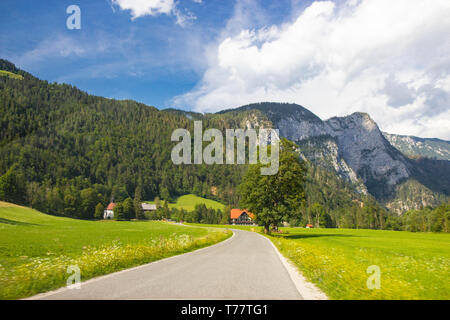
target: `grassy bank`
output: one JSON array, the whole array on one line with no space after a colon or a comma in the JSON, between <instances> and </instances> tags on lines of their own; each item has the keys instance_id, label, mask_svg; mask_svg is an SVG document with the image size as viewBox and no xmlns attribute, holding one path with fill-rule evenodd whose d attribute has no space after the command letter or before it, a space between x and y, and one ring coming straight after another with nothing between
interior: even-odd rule
<instances>
[{"instance_id":1,"label":"grassy bank","mask_svg":"<svg viewBox=\"0 0 450 320\"><path fill-rule=\"evenodd\" d=\"M309 280L314 283L332 299L450 299L450 234L419 233L373 230L327 229L281 228L285 234L268 236L284 256L290 259ZM379 266L381 273L381 288L369 290L366 283L369 276L367 268L373 265ZM239 227L239 229L251 230L252 227ZM261 231L261 227L253 227L254 231Z\"/></svg>"},{"instance_id":2,"label":"grassy bank","mask_svg":"<svg viewBox=\"0 0 450 320\"><path fill-rule=\"evenodd\" d=\"M16 299L51 290L65 285L68 277L67 268L72 265L76 265L81 269L81 281L98 276L190 251L216 243L230 237L231 233L209 228L192 228L154 221L144 222L94 221L84 221L50 216L31 209L0 203L0 299Z\"/></svg>"}]
</instances>

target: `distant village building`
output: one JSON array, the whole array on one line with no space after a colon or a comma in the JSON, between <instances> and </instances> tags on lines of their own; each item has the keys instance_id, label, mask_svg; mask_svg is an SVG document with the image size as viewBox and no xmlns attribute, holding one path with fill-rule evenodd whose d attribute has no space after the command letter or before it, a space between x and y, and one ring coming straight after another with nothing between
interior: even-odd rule
<instances>
[{"instance_id":1,"label":"distant village building","mask_svg":"<svg viewBox=\"0 0 450 320\"><path fill-rule=\"evenodd\" d=\"M153 211L157 210L157 208L156 204L151 204L143 203L141 204L142 210L145 212L143 213Z\"/></svg>"},{"instance_id":2,"label":"distant village building","mask_svg":"<svg viewBox=\"0 0 450 320\"><path fill-rule=\"evenodd\" d=\"M114 207L118 204L111 202L106 208L104 211L104 219L113 219L114 217ZM143 203L142 202L141 207L144 213L146 212L155 211L157 208L155 204L151 204Z\"/></svg>"},{"instance_id":3,"label":"distant village building","mask_svg":"<svg viewBox=\"0 0 450 320\"><path fill-rule=\"evenodd\" d=\"M255 217L252 213L246 210L236 209L231 209L230 216L231 224L234 225L255 225L254 221Z\"/></svg>"},{"instance_id":4,"label":"distant village building","mask_svg":"<svg viewBox=\"0 0 450 320\"><path fill-rule=\"evenodd\" d=\"M116 207L116 203L110 202L104 211L104 219L113 219L114 217L114 210L113 212L115 205Z\"/></svg>"}]
</instances>

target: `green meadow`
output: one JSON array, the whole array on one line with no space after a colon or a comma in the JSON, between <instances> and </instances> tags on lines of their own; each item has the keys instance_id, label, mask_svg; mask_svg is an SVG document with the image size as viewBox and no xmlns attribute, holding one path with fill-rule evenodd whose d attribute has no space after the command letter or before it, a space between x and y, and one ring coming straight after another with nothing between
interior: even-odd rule
<instances>
[{"instance_id":1,"label":"green meadow","mask_svg":"<svg viewBox=\"0 0 450 320\"><path fill-rule=\"evenodd\" d=\"M388 300L401 299L425 299L446 300L450 299L450 234L440 233L417 233L396 231L345 229L325 229L281 228L283 234L274 234L268 236L284 256L291 260L308 280L314 283L332 299L384 299ZM368 266L375 266L380 267L380 289L368 289L367 280L373 273L367 273ZM260 227L239 226L238 229L261 231Z\"/></svg>"},{"instance_id":2,"label":"green meadow","mask_svg":"<svg viewBox=\"0 0 450 320\"><path fill-rule=\"evenodd\" d=\"M155 221L85 221L47 215L31 209L0 202L0 299L16 299L51 290L66 285L68 275L67 268L71 265L79 265L82 281L90 278L187 252L219 242L229 237L232 233L210 228L196 228Z\"/></svg>"},{"instance_id":3,"label":"green meadow","mask_svg":"<svg viewBox=\"0 0 450 320\"><path fill-rule=\"evenodd\" d=\"M9 77L13 79L22 80L23 78L23 76L18 74L13 73L8 71L2 70L0 70L0 76L4 76Z\"/></svg>"},{"instance_id":4,"label":"green meadow","mask_svg":"<svg viewBox=\"0 0 450 320\"><path fill-rule=\"evenodd\" d=\"M202 198L192 194L187 194L189 195L184 195L177 198L175 202L171 203L169 201L168 205L170 209L175 208L180 210L183 209L187 211L194 211L196 204L204 204L208 208L224 210L225 205L213 200ZM146 203L154 204L154 201L146 201ZM163 205L164 201L160 201L160 204Z\"/></svg>"}]
</instances>

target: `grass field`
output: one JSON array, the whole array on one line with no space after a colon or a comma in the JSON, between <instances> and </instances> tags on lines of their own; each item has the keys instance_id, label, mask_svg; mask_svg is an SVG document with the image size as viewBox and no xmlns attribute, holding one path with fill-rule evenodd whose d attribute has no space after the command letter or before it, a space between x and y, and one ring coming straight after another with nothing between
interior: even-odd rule
<instances>
[{"instance_id":1,"label":"grass field","mask_svg":"<svg viewBox=\"0 0 450 320\"><path fill-rule=\"evenodd\" d=\"M8 71L2 70L0 70L0 76L5 76L9 77L13 79L17 79L22 80L23 78L23 76L18 74L13 73Z\"/></svg>"},{"instance_id":2,"label":"grass field","mask_svg":"<svg viewBox=\"0 0 450 320\"><path fill-rule=\"evenodd\" d=\"M320 288L332 299L450 299L450 235L446 234L369 230L327 229L281 228L287 234L268 236L282 253L294 263L310 281L314 283ZM379 266L381 273L381 289L367 289L367 280L370 275L366 272L368 267L373 265ZM250 231L252 227L238 227ZM253 227L255 231L261 231L260 227Z\"/></svg>"},{"instance_id":3,"label":"grass field","mask_svg":"<svg viewBox=\"0 0 450 320\"><path fill-rule=\"evenodd\" d=\"M178 197L175 203L168 203L169 208L184 209L187 211L194 211L195 205L200 204L205 204L208 208L224 210L225 205L213 200L202 198L192 194L189 194ZM154 201L146 201L147 203L154 204ZM160 201L161 205L163 205L163 201Z\"/></svg>"},{"instance_id":4,"label":"grass field","mask_svg":"<svg viewBox=\"0 0 450 320\"><path fill-rule=\"evenodd\" d=\"M66 271L68 266L77 264L80 268L82 281L97 276L189 251L216 243L229 237L231 233L217 232L217 229L207 228L189 228L173 224L154 221L122 221L86 221L50 216L31 209L0 202L0 299L17 299L64 286L69 275Z\"/></svg>"}]
</instances>

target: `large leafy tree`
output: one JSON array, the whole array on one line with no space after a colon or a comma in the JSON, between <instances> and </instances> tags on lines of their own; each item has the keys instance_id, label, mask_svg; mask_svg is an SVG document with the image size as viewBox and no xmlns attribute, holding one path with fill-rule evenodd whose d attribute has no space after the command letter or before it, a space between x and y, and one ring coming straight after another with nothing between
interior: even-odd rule
<instances>
[{"instance_id":1,"label":"large leafy tree","mask_svg":"<svg viewBox=\"0 0 450 320\"><path fill-rule=\"evenodd\" d=\"M241 184L238 189L241 196L241 206L253 212L256 216L256 221L264 227L265 234L269 232L271 226L277 228L281 222L290 220L300 214L299 209L305 198L304 189L306 168L300 158L296 145L286 139L282 139L280 143L279 164L279 169L277 174L273 175L262 175L260 170L264 165L260 163L248 166L249 168Z\"/></svg>"}]
</instances>

